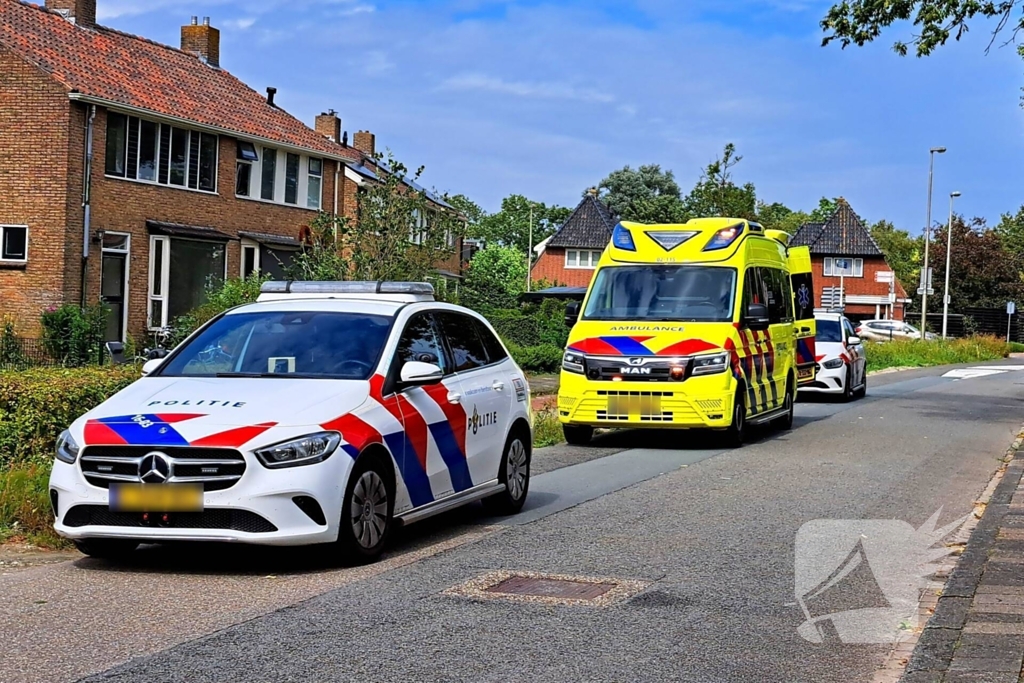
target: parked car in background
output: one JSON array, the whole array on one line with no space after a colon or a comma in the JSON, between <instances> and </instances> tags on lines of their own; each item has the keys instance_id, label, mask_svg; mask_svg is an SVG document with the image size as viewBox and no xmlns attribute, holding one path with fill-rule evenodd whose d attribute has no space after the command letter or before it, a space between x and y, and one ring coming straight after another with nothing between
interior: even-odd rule
<instances>
[{"instance_id":1,"label":"parked car in background","mask_svg":"<svg viewBox=\"0 0 1024 683\"><path fill-rule=\"evenodd\" d=\"M888 341L894 339L920 338L920 330L914 326L899 320L876 319L861 322L855 329L856 334L863 340L872 341ZM926 339L931 340L937 339L938 335L926 331Z\"/></svg>"},{"instance_id":2,"label":"parked car in background","mask_svg":"<svg viewBox=\"0 0 1024 683\"><path fill-rule=\"evenodd\" d=\"M816 334L815 339L815 348L817 364L815 380L809 384L800 386L799 392L839 395L845 400L864 397L867 388L866 355L864 346L854 330L852 323L840 313L815 313Z\"/></svg>"}]
</instances>

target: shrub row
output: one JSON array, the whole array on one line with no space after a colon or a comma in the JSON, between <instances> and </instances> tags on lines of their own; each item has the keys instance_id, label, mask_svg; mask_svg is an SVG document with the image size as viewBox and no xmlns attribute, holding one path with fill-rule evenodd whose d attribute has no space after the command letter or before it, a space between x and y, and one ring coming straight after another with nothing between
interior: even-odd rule
<instances>
[{"instance_id":1,"label":"shrub row","mask_svg":"<svg viewBox=\"0 0 1024 683\"><path fill-rule=\"evenodd\" d=\"M918 339L908 340L895 340L887 342L868 344L866 348L868 370L878 370L893 367L922 367L951 364L966 363L1003 358L1011 351L1011 347L1002 339L990 336L974 336L957 339L923 341Z\"/></svg>"}]
</instances>

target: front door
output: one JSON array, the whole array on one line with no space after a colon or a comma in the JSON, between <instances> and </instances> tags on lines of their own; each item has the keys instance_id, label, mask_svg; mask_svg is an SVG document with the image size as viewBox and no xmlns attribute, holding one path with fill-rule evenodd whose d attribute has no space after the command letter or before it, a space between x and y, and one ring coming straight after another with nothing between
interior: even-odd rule
<instances>
[{"instance_id":1,"label":"front door","mask_svg":"<svg viewBox=\"0 0 1024 683\"><path fill-rule=\"evenodd\" d=\"M129 235L116 233L105 233L103 237L101 272L101 300L108 309L104 341L124 341L128 282Z\"/></svg>"}]
</instances>

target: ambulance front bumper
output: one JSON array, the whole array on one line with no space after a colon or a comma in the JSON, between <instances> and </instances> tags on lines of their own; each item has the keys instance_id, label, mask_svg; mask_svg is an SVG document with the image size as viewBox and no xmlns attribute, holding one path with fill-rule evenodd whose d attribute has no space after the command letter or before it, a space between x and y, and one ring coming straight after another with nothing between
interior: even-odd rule
<instances>
[{"instance_id":1,"label":"ambulance front bumper","mask_svg":"<svg viewBox=\"0 0 1024 683\"><path fill-rule=\"evenodd\" d=\"M301 545L332 542L337 539L344 491L354 461L341 448L322 462L310 465L279 469L266 469L252 453L245 453L246 468L241 478L230 488L203 492L203 511L180 513L164 513L116 512L109 508L109 489L91 484L84 476L79 461L73 464L55 461L50 481L51 503L55 503L55 531L68 539L121 538L153 543L167 541L203 541L236 542L269 545Z\"/></svg>"}]
</instances>

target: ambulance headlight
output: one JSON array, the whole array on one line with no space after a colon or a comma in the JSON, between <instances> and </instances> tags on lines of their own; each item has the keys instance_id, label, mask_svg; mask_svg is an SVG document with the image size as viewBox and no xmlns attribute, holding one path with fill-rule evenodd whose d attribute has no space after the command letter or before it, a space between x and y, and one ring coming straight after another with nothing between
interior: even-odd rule
<instances>
[{"instance_id":1,"label":"ambulance headlight","mask_svg":"<svg viewBox=\"0 0 1024 683\"><path fill-rule=\"evenodd\" d=\"M306 465L321 462L329 457L337 448L340 443L340 435L336 432L319 432L263 448L254 452L264 466L273 469Z\"/></svg>"},{"instance_id":2,"label":"ambulance headlight","mask_svg":"<svg viewBox=\"0 0 1024 683\"><path fill-rule=\"evenodd\" d=\"M57 440L55 456L60 461L71 464L75 463L80 451L80 447L70 434L69 430L64 430L60 435Z\"/></svg>"},{"instance_id":3,"label":"ambulance headlight","mask_svg":"<svg viewBox=\"0 0 1024 683\"><path fill-rule=\"evenodd\" d=\"M824 368L829 369L835 369L839 368L843 366L843 358L837 358L826 361L822 364Z\"/></svg>"},{"instance_id":4,"label":"ambulance headlight","mask_svg":"<svg viewBox=\"0 0 1024 683\"><path fill-rule=\"evenodd\" d=\"M568 372L579 374L584 374L585 369L584 362L584 357L582 354L572 351L566 351L563 357L562 368Z\"/></svg>"},{"instance_id":5,"label":"ambulance headlight","mask_svg":"<svg viewBox=\"0 0 1024 683\"><path fill-rule=\"evenodd\" d=\"M714 374L724 372L728 366L729 360L729 352L724 352L716 354L704 356L700 356L693 359L692 372L692 376Z\"/></svg>"}]
</instances>

